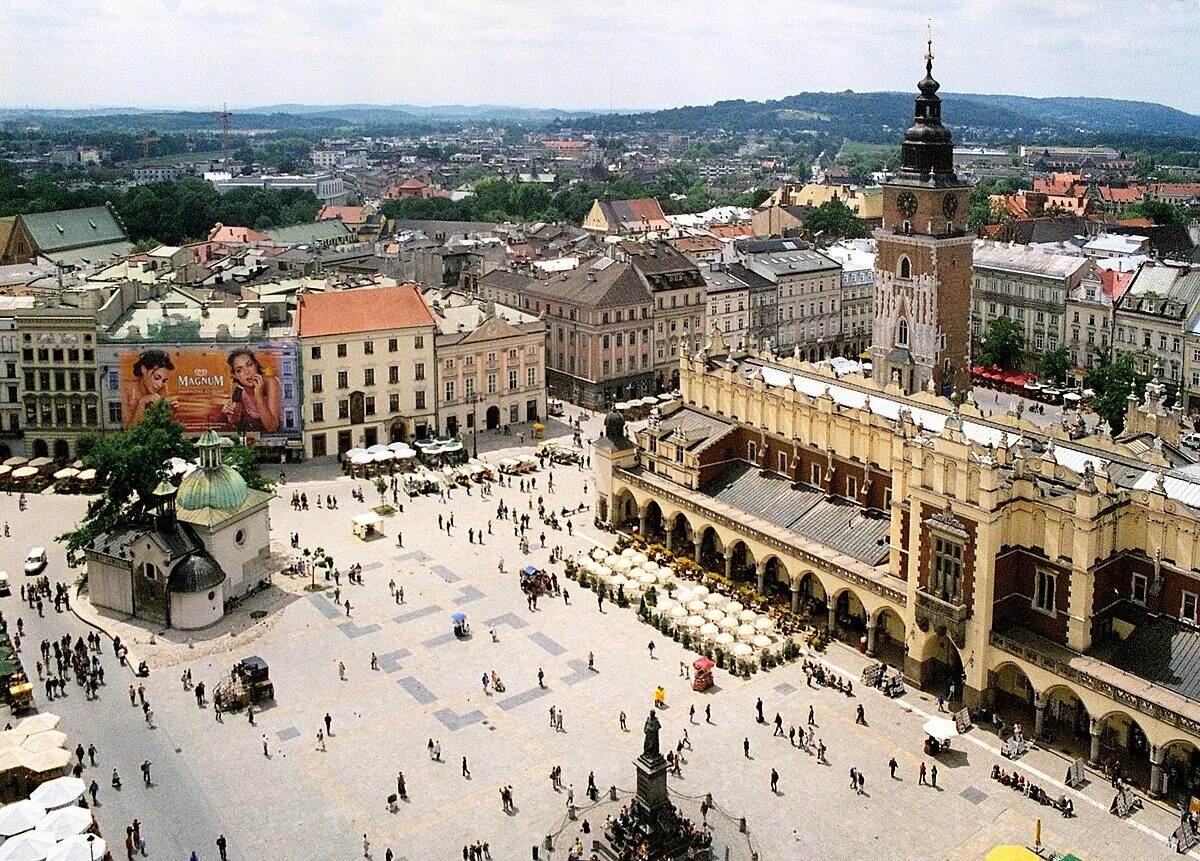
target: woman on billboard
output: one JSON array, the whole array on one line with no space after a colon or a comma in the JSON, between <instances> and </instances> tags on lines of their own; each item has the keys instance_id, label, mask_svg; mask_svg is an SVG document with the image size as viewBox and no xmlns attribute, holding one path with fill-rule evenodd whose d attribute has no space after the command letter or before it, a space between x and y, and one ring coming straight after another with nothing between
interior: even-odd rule
<instances>
[{"instance_id":1,"label":"woman on billboard","mask_svg":"<svg viewBox=\"0 0 1200 861\"><path fill-rule=\"evenodd\" d=\"M144 351L134 365L132 370L134 378L126 392L126 407L129 427L141 420L147 407L158 400L165 400L173 412L178 405L178 397L168 394L167 387L171 372L176 368L165 351L154 349Z\"/></svg>"},{"instance_id":2,"label":"woman on billboard","mask_svg":"<svg viewBox=\"0 0 1200 861\"><path fill-rule=\"evenodd\" d=\"M234 382L231 400L222 407L223 416L238 430L247 431L255 430L274 433L278 431L281 423L282 386L277 377L266 375L252 350L243 348L232 351L227 359Z\"/></svg>"}]
</instances>

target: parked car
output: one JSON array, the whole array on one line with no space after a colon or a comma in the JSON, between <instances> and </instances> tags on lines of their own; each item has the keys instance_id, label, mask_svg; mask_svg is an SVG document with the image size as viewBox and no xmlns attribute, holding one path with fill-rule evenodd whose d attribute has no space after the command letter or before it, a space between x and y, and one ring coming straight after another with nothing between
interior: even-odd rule
<instances>
[{"instance_id":1,"label":"parked car","mask_svg":"<svg viewBox=\"0 0 1200 861\"><path fill-rule=\"evenodd\" d=\"M45 568L47 564L47 557L45 548L41 547L34 547L29 553L24 564L24 571L26 575L31 576L41 573Z\"/></svg>"},{"instance_id":2,"label":"parked car","mask_svg":"<svg viewBox=\"0 0 1200 861\"><path fill-rule=\"evenodd\" d=\"M7 573L3 571L0 571L0 595L7 596L11 594L10 581Z\"/></svg>"}]
</instances>

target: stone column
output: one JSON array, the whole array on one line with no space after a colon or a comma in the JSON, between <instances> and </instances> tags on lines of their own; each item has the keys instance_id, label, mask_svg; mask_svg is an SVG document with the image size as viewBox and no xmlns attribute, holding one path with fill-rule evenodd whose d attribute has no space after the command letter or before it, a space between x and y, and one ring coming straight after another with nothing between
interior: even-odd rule
<instances>
[{"instance_id":1,"label":"stone column","mask_svg":"<svg viewBox=\"0 0 1200 861\"><path fill-rule=\"evenodd\" d=\"M732 579L732 552L725 553L725 577L728 579Z\"/></svg>"},{"instance_id":2,"label":"stone column","mask_svg":"<svg viewBox=\"0 0 1200 861\"><path fill-rule=\"evenodd\" d=\"M1035 712L1035 718L1033 736L1036 740L1043 738L1045 712L1046 708L1046 698L1044 694L1035 694L1034 702Z\"/></svg>"},{"instance_id":3,"label":"stone column","mask_svg":"<svg viewBox=\"0 0 1200 861\"><path fill-rule=\"evenodd\" d=\"M827 624L829 637L832 638L837 630L836 605L830 604L827 611Z\"/></svg>"},{"instance_id":4,"label":"stone column","mask_svg":"<svg viewBox=\"0 0 1200 861\"><path fill-rule=\"evenodd\" d=\"M1090 725L1090 742L1089 763L1094 766L1098 766L1100 761L1101 749L1101 729L1099 721L1093 718Z\"/></svg>"},{"instance_id":5,"label":"stone column","mask_svg":"<svg viewBox=\"0 0 1200 861\"><path fill-rule=\"evenodd\" d=\"M866 636L867 640L866 649L866 655L869 657L874 657L876 644L876 628L875 624L869 618L866 625Z\"/></svg>"},{"instance_id":6,"label":"stone column","mask_svg":"<svg viewBox=\"0 0 1200 861\"><path fill-rule=\"evenodd\" d=\"M694 553L695 551L694 560L699 564L701 564L701 557L702 539L697 537L694 541Z\"/></svg>"},{"instance_id":7,"label":"stone column","mask_svg":"<svg viewBox=\"0 0 1200 861\"><path fill-rule=\"evenodd\" d=\"M667 550L669 551L673 550L673 529L668 529L666 536L666 541L665 545Z\"/></svg>"},{"instance_id":8,"label":"stone column","mask_svg":"<svg viewBox=\"0 0 1200 861\"><path fill-rule=\"evenodd\" d=\"M798 580L793 580L791 584L791 599L790 608L793 613L797 612L798 610L801 593L800 584Z\"/></svg>"},{"instance_id":9,"label":"stone column","mask_svg":"<svg viewBox=\"0 0 1200 861\"><path fill-rule=\"evenodd\" d=\"M1162 796L1164 789L1163 783L1164 773L1162 765L1163 757L1160 748L1152 744L1150 752L1151 771L1150 776L1149 794L1151 798L1158 798Z\"/></svg>"},{"instance_id":10,"label":"stone column","mask_svg":"<svg viewBox=\"0 0 1200 861\"><path fill-rule=\"evenodd\" d=\"M765 567L766 567L765 561L760 560L756 564L756 579L757 591L760 595L764 594Z\"/></svg>"},{"instance_id":11,"label":"stone column","mask_svg":"<svg viewBox=\"0 0 1200 861\"><path fill-rule=\"evenodd\" d=\"M647 516L644 510L639 515L639 533L643 538L647 538L646 533Z\"/></svg>"}]
</instances>

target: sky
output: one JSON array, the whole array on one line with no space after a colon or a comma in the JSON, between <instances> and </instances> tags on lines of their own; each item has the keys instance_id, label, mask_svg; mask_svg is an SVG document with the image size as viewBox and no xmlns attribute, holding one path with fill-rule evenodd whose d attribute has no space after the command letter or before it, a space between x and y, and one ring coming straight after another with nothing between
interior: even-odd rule
<instances>
[{"instance_id":1,"label":"sky","mask_svg":"<svg viewBox=\"0 0 1200 861\"><path fill-rule=\"evenodd\" d=\"M111 106L211 109L227 102L231 110L278 103L493 104L572 109L650 109L733 99L762 100L805 91L912 90L921 76L928 20L932 24L936 75L945 91L1040 96L1094 96L1155 101L1200 115L1200 58L1200 0L681 0L454 0L384 0L0 0L0 106L64 108Z\"/></svg>"}]
</instances>

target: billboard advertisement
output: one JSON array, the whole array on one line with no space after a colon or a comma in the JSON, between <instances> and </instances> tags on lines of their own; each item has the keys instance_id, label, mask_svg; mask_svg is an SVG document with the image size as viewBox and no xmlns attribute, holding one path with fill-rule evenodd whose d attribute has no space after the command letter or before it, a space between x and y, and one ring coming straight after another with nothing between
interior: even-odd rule
<instances>
[{"instance_id":1,"label":"billboard advertisement","mask_svg":"<svg viewBox=\"0 0 1200 861\"><path fill-rule=\"evenodd\" d=\"M245 435L248 443L271 446L282 445L300 438L297 374L297 343L291 340L240 344L159 345L155 344L123 345L110 347L114 352L108 370L109 391L107 400L114 400L119 391L122 425L127 429L138 422L149 404L164 399L187 432L197 434L211 428L226 434Z\"/></svg>"}]
</instances>

